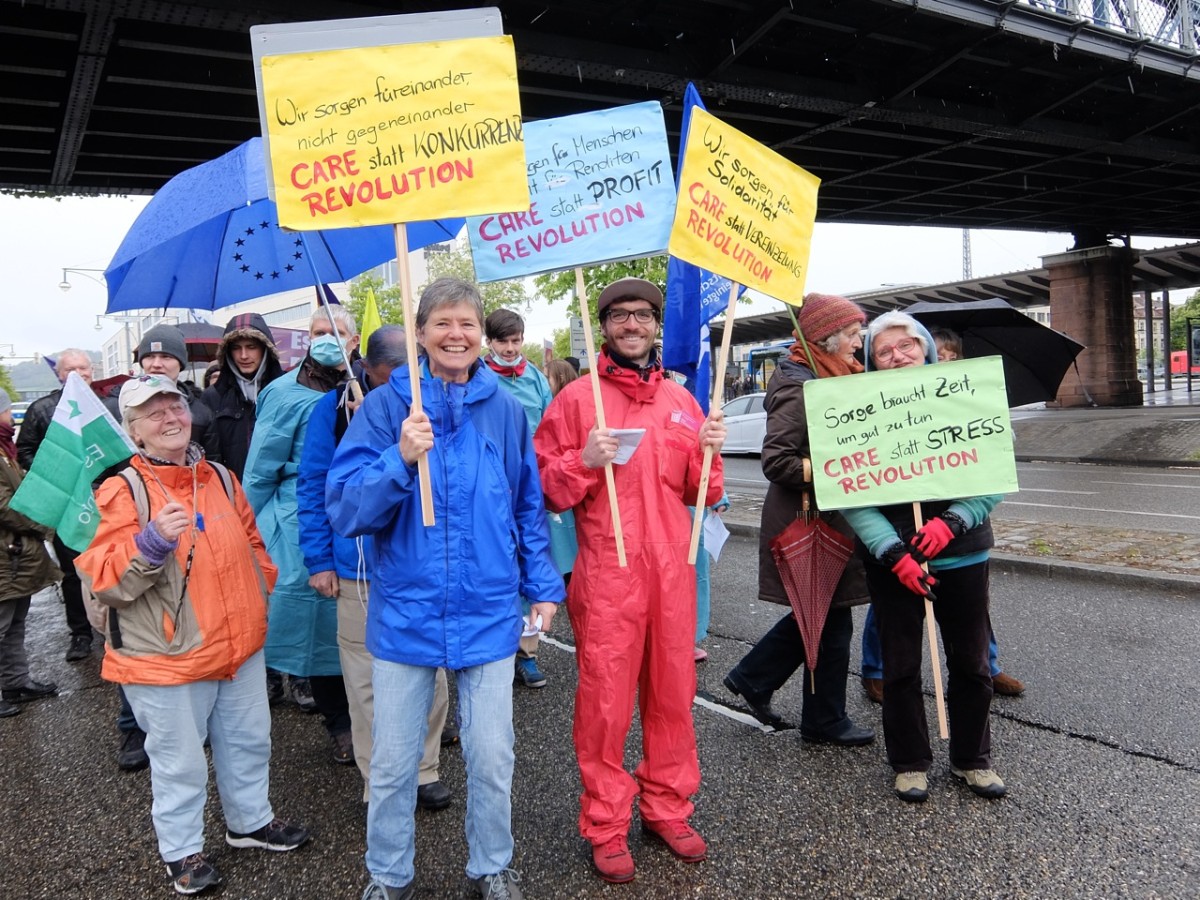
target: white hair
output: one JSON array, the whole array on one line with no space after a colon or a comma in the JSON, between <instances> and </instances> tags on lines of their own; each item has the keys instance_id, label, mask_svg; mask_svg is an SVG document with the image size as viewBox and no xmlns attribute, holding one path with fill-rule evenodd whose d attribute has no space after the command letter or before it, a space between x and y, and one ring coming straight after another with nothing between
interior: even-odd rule
<instances>
[{"instance_id":1,"label":"white hair","mask_svg":"<svg viewBox=\"0 0 1200 900\"><path fill-rule=\"evenodd\" d=\"M882 314L871 322L867 330L867 341L869 346L878 335L884 331L894 328L902 328L907 335L917 341L921 345L923 355L927 355L929 350L928 344L923 327L911 315L894 310Z\"/></svg>"},{"instance_id":2,"label":"white hair","mask_svg":"<svg viewBox=\"0 0 1200 900\"><path fill-rule=\"evenodd\" d=\"M343 306L336 304L321 305L313 314L310 320L309 331L318 322L328 322L330 313L334 321L342 326L347 333L348 338L358 335L358 326L352 314Z\"/></svg>"}]
</instances>

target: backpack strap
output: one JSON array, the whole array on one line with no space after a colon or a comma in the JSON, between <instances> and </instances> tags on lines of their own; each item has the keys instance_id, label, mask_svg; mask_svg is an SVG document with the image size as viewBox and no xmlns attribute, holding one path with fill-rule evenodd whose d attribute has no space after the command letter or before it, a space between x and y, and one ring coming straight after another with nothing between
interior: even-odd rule
<instances>
[{"instance_id":1,"label":"backpack strap","mask_svg":"<svg viewBox=\"0 0 1200 900\"><path fill-rule=\"evenodd\" d=\"M125 481L133 498L140 528L144 529L149 521L149 500L147 488L144 479L134 466L127 466L116 474ZM114 650L120 650L123 645L119 621L118 610L112 606L107 609L109 641Z\"/></svg>"}]
</instances>

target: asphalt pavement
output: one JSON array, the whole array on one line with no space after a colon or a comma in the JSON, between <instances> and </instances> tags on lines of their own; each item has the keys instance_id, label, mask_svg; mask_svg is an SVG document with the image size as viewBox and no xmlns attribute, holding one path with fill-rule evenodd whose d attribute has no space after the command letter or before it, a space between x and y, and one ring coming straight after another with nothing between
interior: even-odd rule
<instances>
[{"instance_id":1,"label":"asphalt pavement","mask_svg":"<svg viewBox=\"0 0 1200 900\"><path fill-rule=\"evenodd\" d=\"M944 743L936 742L929 803L913 807L894 798L881 742L855 750L808 745L794 731L768 732L720 685L723 676L784 611L757 600L756 540L751 523L738 526L714 570L712 619L694 712L703 774L694 823L710 842L710 860L686 866L634 830L631 843L639 869L635 883L605 886L592 874L588 848L577 835L579 781L570 737L575 683L570 626L562 615L539 658L550 685L516 692L517 768L513 787L517 868L529 900L556 898L1193 898L1200 889L1200 726L1195 712L1195 648L1200 642L1200 579L1123 566L1104 568L1033 554L1001 554L992 576L993 612L1004 668L1029 686L1020 698L997 698L991 714L995 763L1010 790L1000 801L979 800L949 776ZM60 696L27 705L21 715L0 722L0 823L0 897L151 898L173 896L157 855L150 815L150 772L121 773L116 769L115 689L99 679L99 656L73 665L62 660L67 641L61 606L52 591L36 596L27 637L34 678L59 682ZM357 898L364 887L365 812L357 770L333 764L320 719L284 705L273 713L272 797L277 813L312 826L313 841L293 854L267 854L224 847L216 790L212 789L207 818L208 850L227 878L215 896L245 898ZM472 897L464 873L464 775L459 748L443 754L442 779L456 794L447 811L418 814L417 862L419 898ZM879 712L856 686L860 655L855 641L848 695L851 717L878 730ZM776 706L787 718L799 717L799 678L778 693ZM634 722L626 762L635 765L641 733Z\"/></svg>"}]
</instances>

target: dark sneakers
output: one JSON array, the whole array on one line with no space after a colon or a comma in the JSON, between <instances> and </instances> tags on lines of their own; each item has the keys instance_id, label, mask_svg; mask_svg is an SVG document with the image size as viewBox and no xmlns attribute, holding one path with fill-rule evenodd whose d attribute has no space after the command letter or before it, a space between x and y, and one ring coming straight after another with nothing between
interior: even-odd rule
<instances>
[{"instance_id":1,"label":"dark sneakers","mask_svg":"<svg viewBox=\"0 0 1200 900\"><path fill-rule=\"evenodd\" d=\"M26 686L13 689L3 689L0 695L4 701L11 703L23 703L43 698L57 693L57 686L53 683L41 683L31 680Z\"/></svg>"},{"instance_id":2,"label":"dark sneakers","mask_svg":"<svg viewBox=\"0 0 1200 900\"><path fill-rule=\"evenodd\" d=\"M332 759L336 764L345 765L356 764L352 735L350 731L346 731L331 735L332 753Z\"/></svg>"},{"instance_id":3,"label":"dark sneakers","mask_svg":"<svg viewBox=\"0 0 1200 900\"><path fill-rule=\"evenodd\" d=\"M373 880L368 886L362 896L362 900L412 900L416 895L414 880L404 887L390 887Z\"/></svg>"},{"instance_id":4,"label":"dark sneakers","mask_svg":"<svg viewBox=\"0 0 1200 900\"><path fill-rule=\"evenodd\" d=\"M518 873L511 869L505 869L500 872L476 879L472 879L472 883L483 900L524 900L524 896L518 885L520 880Z\"/></svg>"},{"instance_id":5,"label":"dark sneakers","mask_svg":"<svg viewBox=\"0 0 1200 900\"><path fill-rule=\"evenodd\" d=\"M117 765L123 771L137 771L145 768L150 764L144 748L146 734L139 727L131 731L123 733L117 755Z\"/></svg>"},{"instance_id":6,"label":"dark sneakers","mask_svg":"<svg viewBox=\"0 0 1200 900\"><path fill-rule=\"evenodd\" d=\"M453 796L451 791L439 781L417 786L417 806L422 809L432 811L440 810L449 806Z\"/></svg>"},{"instance_id":7,"label":"dark sneakers","mask_svg":"<svg viewBox=\"0 0 1200 900\"><path fill-rule=\"evenodd\" d=\"M771 694L757 695L742 690L731 674L724 677L723 684L733 695L742 697L750 709L751 715L761 723L777 730L786 730L796 727L787 722L770 707Z\"/></svg>"},{"instance_id":8,"label":"dark sneakers","mask_svg":"<svg viewBox=\"0 0 1200 900\"><path fill-rule=\"evenodd\" d=\"M92 640L90 636L84 635L73 635L65 655L66 661L73 662L84 660L90 656L92 652Z\"/></svg>"},{"instance_id":9,"label":"dark sneakers","mask_svg":"<svg viewBox=\"0 0 1200 900\"><path fill-rule=\"evenodd\" d=\"M515 662L515 672L514 683L532 689L537 689L545 687L547 683L547 677L539 670L535 657L518 657Z\"/></svg>"},{"instance_id":10,"label":"dark sneakers","mask_svg":"<svg viewBox=\"0 0 1200 900\"><path fill-rule=\"evenodd\" d=\"M302 826L291 824L275 817L271 822L250 833L237 833L227 830L226 835L227 844L236 848L254 848L280 852L291 851L306 843L310 836L309 831Z\"/></svg>"},{"instance_id":11,"label":"dark sneakers","mask_svg":"<svg viewBox=\"0 0 1200 900\"><path fill-rule=\"evenodd\" d=\"M0 701L0 718L15 716L21 712L21 708L14 704L1 700Z\"/></svg>"},{"instance_id":12,"label":"dark sneakers","mask_svg":"<svg viewBox=\"0 0 1200 900\"><path fill-rule=\"evenodd\" d=\"M196 853L177 861L165 863L176 892L185 895L196 894L222 883L222 878L219 872L210 864L202 853Z\"/></svg>"}]
</instances>

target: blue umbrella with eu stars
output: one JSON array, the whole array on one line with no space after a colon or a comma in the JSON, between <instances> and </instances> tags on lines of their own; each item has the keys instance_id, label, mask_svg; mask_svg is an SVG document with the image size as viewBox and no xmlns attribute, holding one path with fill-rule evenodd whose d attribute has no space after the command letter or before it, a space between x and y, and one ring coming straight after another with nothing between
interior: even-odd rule
<instances>
[{"instance_id":1,"label":"blue umbrella with eu stars","mask_svg":"<svg viewBox=\"0 0 1200 900\"><path fill-rule=\"evenodd\" d=\"M274 202L268 198L266 162L262 138L254 138L218 158L183 171L164 184L133 223L105 272L108 295L107 311L179 308L212 310L254 298L288 290L348 280L395 257L396 247L392 225L384 225L297 232L280 229ZM451 239L463 228L464 218L408 223L409 248L416 249Z\"/></svg>"}]
</instances>

